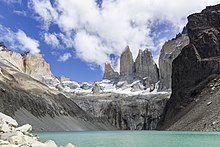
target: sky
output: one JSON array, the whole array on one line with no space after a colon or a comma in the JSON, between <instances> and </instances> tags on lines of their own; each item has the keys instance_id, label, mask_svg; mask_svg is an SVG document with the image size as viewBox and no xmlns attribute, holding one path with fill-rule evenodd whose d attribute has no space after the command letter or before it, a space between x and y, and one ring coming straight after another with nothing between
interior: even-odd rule
<instances>
[{"instance_id":1,"label":"sky","mask_svg":"<svg viewBox=\"0 0 220 147\"><path fill-rule=\"evenodd\" d=\"M157 63L159 54L164 42L174 37L181 31L187 22L187 16L193 13L199 12L207 6L220 3L220 0L139 0L0 0L0 42L3 41L11 49L17 52L31 51L36 54L42 54L45 60L50 64L52 73L56 76L63 76L71 78L72 80L80 82L85 81L97 81L102 79L104 66L106 62L111 61L115 70L119 72L119 57L128 44L133 53L133 58L136 58L139 49L150 49Z\"/></svg>"}]
</instances>

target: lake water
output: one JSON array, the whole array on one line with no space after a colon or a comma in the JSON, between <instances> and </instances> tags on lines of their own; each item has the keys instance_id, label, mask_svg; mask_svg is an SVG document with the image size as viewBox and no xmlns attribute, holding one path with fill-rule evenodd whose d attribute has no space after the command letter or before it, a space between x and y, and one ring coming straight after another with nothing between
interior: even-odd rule
<instances>
[{"instance_id":1,"label":"lake water","mask_svg":"<svg viewBox=\"0 0 220 147\"><path fill-rule=\"evenodd\" d=\"M59 146L64 145L68 143L73 143L77 147L220 147L220 132L184 132L178 131L180 132L170 131L96 131L88 131L84 132L48 132L34 133L40 136L42 141L45 141L51 139L55 141Z\"/></svg>"}]
</instances>

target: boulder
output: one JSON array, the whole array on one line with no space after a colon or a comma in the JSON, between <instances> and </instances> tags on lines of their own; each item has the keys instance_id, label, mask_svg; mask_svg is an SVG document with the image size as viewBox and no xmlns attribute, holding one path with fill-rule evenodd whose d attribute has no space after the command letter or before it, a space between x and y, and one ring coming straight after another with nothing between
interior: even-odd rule
<instances>
[{"instance_id":1,"label":"boulder","mask_svg":"<svg viewBox=\"0 0 220 147\"><path fill-rule=\"evenodd\" d=\"M19 132L17 132L15 136L12 136L8 138L8 140L10 144L19 145L25 145L27 143L24 137L23 133Z\"/></svg>"},{"instance_id":2,"label":"boulder","mask_svg":"<svg viewBox=\"0 0 220 147\"><path fill-rule=\"evenodd\" d=\"M28 134L32 132L32 126L30 124L26 124L20 127L16 128L16 131L19 131L25 134Z\"/></svg>"},{"instance_id":3,"label":"boulder","mask_svg":"<svg viewBox=\"0 0 220 147\"><path fill-rule=\"evenodd\" d=\"M131 87L132 88L131 91L134 92L144 90L144 86L138 81L139 82L135 82Z\"/></svg>"},{"instance_id":4,"label":"boulder","mask_svg":"<svg viewBox=\"0 0 220 147\"><path fill-rule=\"evenodd\" d=\"M66 147L75 147L73 144L69 143L64 146Z\"/></svg>"},{"instance_id":5,"label":"boulder","mask_svg":"<svg viewBox=\"0 0 220 147\"><path fill-rule=\"evenodd\" d=\"M49 140L44 143L45 144L48 146L46 147L57 147L56 143L52 140Z\"/></svg>"},{"instance_id":6,"label":"boulder","mask_svg":"<svg viewBox=\"0 0 220 147\"><path fill-rule=\"evenodd\" d=\"M107 62L106 64L105 62L105 66L103 79L105 79L113 81L117 81L119 77L119 73L114 71L112 67L112 66L111 62Z\"/></svg>"},{"instance_id":7,"label":"boulder","mask_svg":"<svg viewBox=\"0 0 220 147\"><path fill-rule=\"evenodd\" d=\"M99 85L95 83L94 87L92 89L93 94L100 94L102 89L100 85L99 87Z\"/></svg>"},{"instance_id":8,"label":"boulder","mask_svg":"<svg viewBox=\"0 0 220 147\"><path fill-rule=\"evenodd\" d=\"M19 125L18 124L17 121L12 118L11 117L4 114L0 112L0 118L2 121L7 123L7 124L15 127Z\"/></svg>"},{"instance_id":9,"label":"boulder","mask_svg":"<svg viewBox=\"0 0 220 147\"><path fill-rule=\"evenodd\" d=\"M128 83L132 83L134 79L134 65L133 56L131 51L129 47L130 46L127 46L121 55L120 60L120 80L123 81L128 81Z\"/></svg>"},{"instance_id":10,"label":"boulder","mask_svg":"<svg viewBox=\"0 0 220 147\"><path fill-rule=\"evenodd\" d=\"M136 79L141 80L147 77L148 82L147 83L151 84L155 84L159 79L159 73L158 68L155 62L154 61L152 54L150 51L151 50L145 49L147 50L139 50L138 56L137 57L135 61L135 75ZM151 85L147 85L145 86L149 86Z\"/></svg>"}]
</instances>

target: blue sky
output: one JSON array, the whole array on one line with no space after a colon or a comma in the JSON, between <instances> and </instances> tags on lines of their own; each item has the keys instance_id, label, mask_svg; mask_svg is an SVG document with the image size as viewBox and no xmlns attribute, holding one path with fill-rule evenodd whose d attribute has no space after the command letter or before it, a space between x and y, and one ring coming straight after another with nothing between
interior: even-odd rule
<instances>
[{"instance_id":1,"label":"blue sky","mask_svg":"<svg viewBox=\"0 0 220 147\"><path fill-rule=\"evenodd\" d=\"M77 81L94 81L101 80L102 76L104 63L110 60L114 63L114 68L119 71L118 58L126 46L129 45L133 53L135 58L139 49L149 48L157 61L161 47L166 40L171 38L181 31L186 22L186 17L192 13L201 11L206 5L217 4L220 0L196 0L188 4L183 0L176 1L174 0L158 0L156 3L155 0L91 0L80 1L76 0L58 0L54 1L44 0L0 0L0 30L1 32L0 41L4 41L8 47L18 52L22 52L26 50L42 54L47 62L51 65L51 71L55 76L59 76L63 75Z\"/></svg>"}]
</instances>

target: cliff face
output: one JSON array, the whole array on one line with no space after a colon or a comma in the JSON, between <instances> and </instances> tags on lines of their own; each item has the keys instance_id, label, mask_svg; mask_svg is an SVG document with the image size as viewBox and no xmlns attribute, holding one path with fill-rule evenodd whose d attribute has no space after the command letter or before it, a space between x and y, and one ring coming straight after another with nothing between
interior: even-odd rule
<instances>
[{"instance_id":1,"label":"cliff face","mask_svg":"<svg viewBox=\"0 0 220 147\"><path fill-rule=\"evenodd\" d=\"M43 59L42 55L39 54L25 53L23 55L23 62L24 68L24 72L34 78L40 81L44 81L42 80L47 79L54 77L53 76L50 70L50 65Z\"/></svg>"},{"instance_id":2,"label":"cliff face","mask_svg":"<svg viewBox=\"0 0 220 147\"><path fill-rule=\"evenodd\" d=\"M121 55L120 60L120 80L124 80L129 82L129 83L133 81L134 77L134 63L132 54L129 47L127 46L125 50Z\"/></svg>"},{"instance_id":3,"label":"cliff face","mask_svg":"<svg viewBox=\"0 0 220 147\"><path fill-rule=\"evenodd\" d=\"M181 34L177 35L177 37L173 39L166 42L165 43L162 48L160 53L159 62L159 70L160 76L159 80L160 80L159 86L159 90L162 91L171 90L171 82L172 68L172 64L173 60L177 57L185 46L189 44L189 38L185 31Z\"/></svg>"},{"instance_id":4,"label":"cliff face","mask_svg":"<svg viewBox=\"0 0 220 147\"><path fill-rule=\"evenodd\" d=\"M190 40L190 44L183 48L182 51L177 58L173 61L172 68L172 93L171 97L166 106L165 111L164 120L163 118L164 129L170 126L194 107L189 107L193 102L201 99L200 97L196 100L198 95L200 95L201 91L206 87L208 82L215 78L220 72L220 31L220 25L219 27L220 19L220 5L208 7L200 13L194 14L189 16L188 19L187 29ZM206 118L202 117L198 117L195 121L198 121ZM212 111L212 108L209 110Z\"/></svg>"},{"instance_id":5,"label":"cliff face","mask_svg":"<svg viewBox=\"0 0 220 147\"><path fill-rule=\"evenodd\" d=\"M139 50L139 53L135 61L135 75L136 79L141 80L145 78L146 78L145 81L146 79L149 87L151 84L155 84L159 79L159 72L156 64L153 59L153 57L151 53L147 48L146 50L142 51L143 50Z\"/></svg>"},{"instance_id":6,"label":"cliff face","mask_svg":"<svg viewBox=\"0 0 220 147\"><path fill-rule=\"evenodd\" d=\"M57 82L53 76L50 70L50 65L43 59L42 55L38 54L33 54L28 52L21 54L11 51L5 47L0 46L0 57L12 66L16 68L18 70L29 75L30 76L41 82L49 85L53 85Z\"/></svg>"},{"instance_id":7,"label":"cliff face","mask_svg":"<svg viewBox=\"0 0 220 147\"><path fill-rule=\"evenodd\" d=\"M163 94L141 95L136 95L130 96L121 94L107 93L96 95L83 95L85 96L73 95L71 96L72 100L84 110L84 111L89 112L96 117L110 123L118 129L125 130L150 130L155 129L159 121L166 103L169 98L169 94Z\"/></svg>"}]
</instances>

